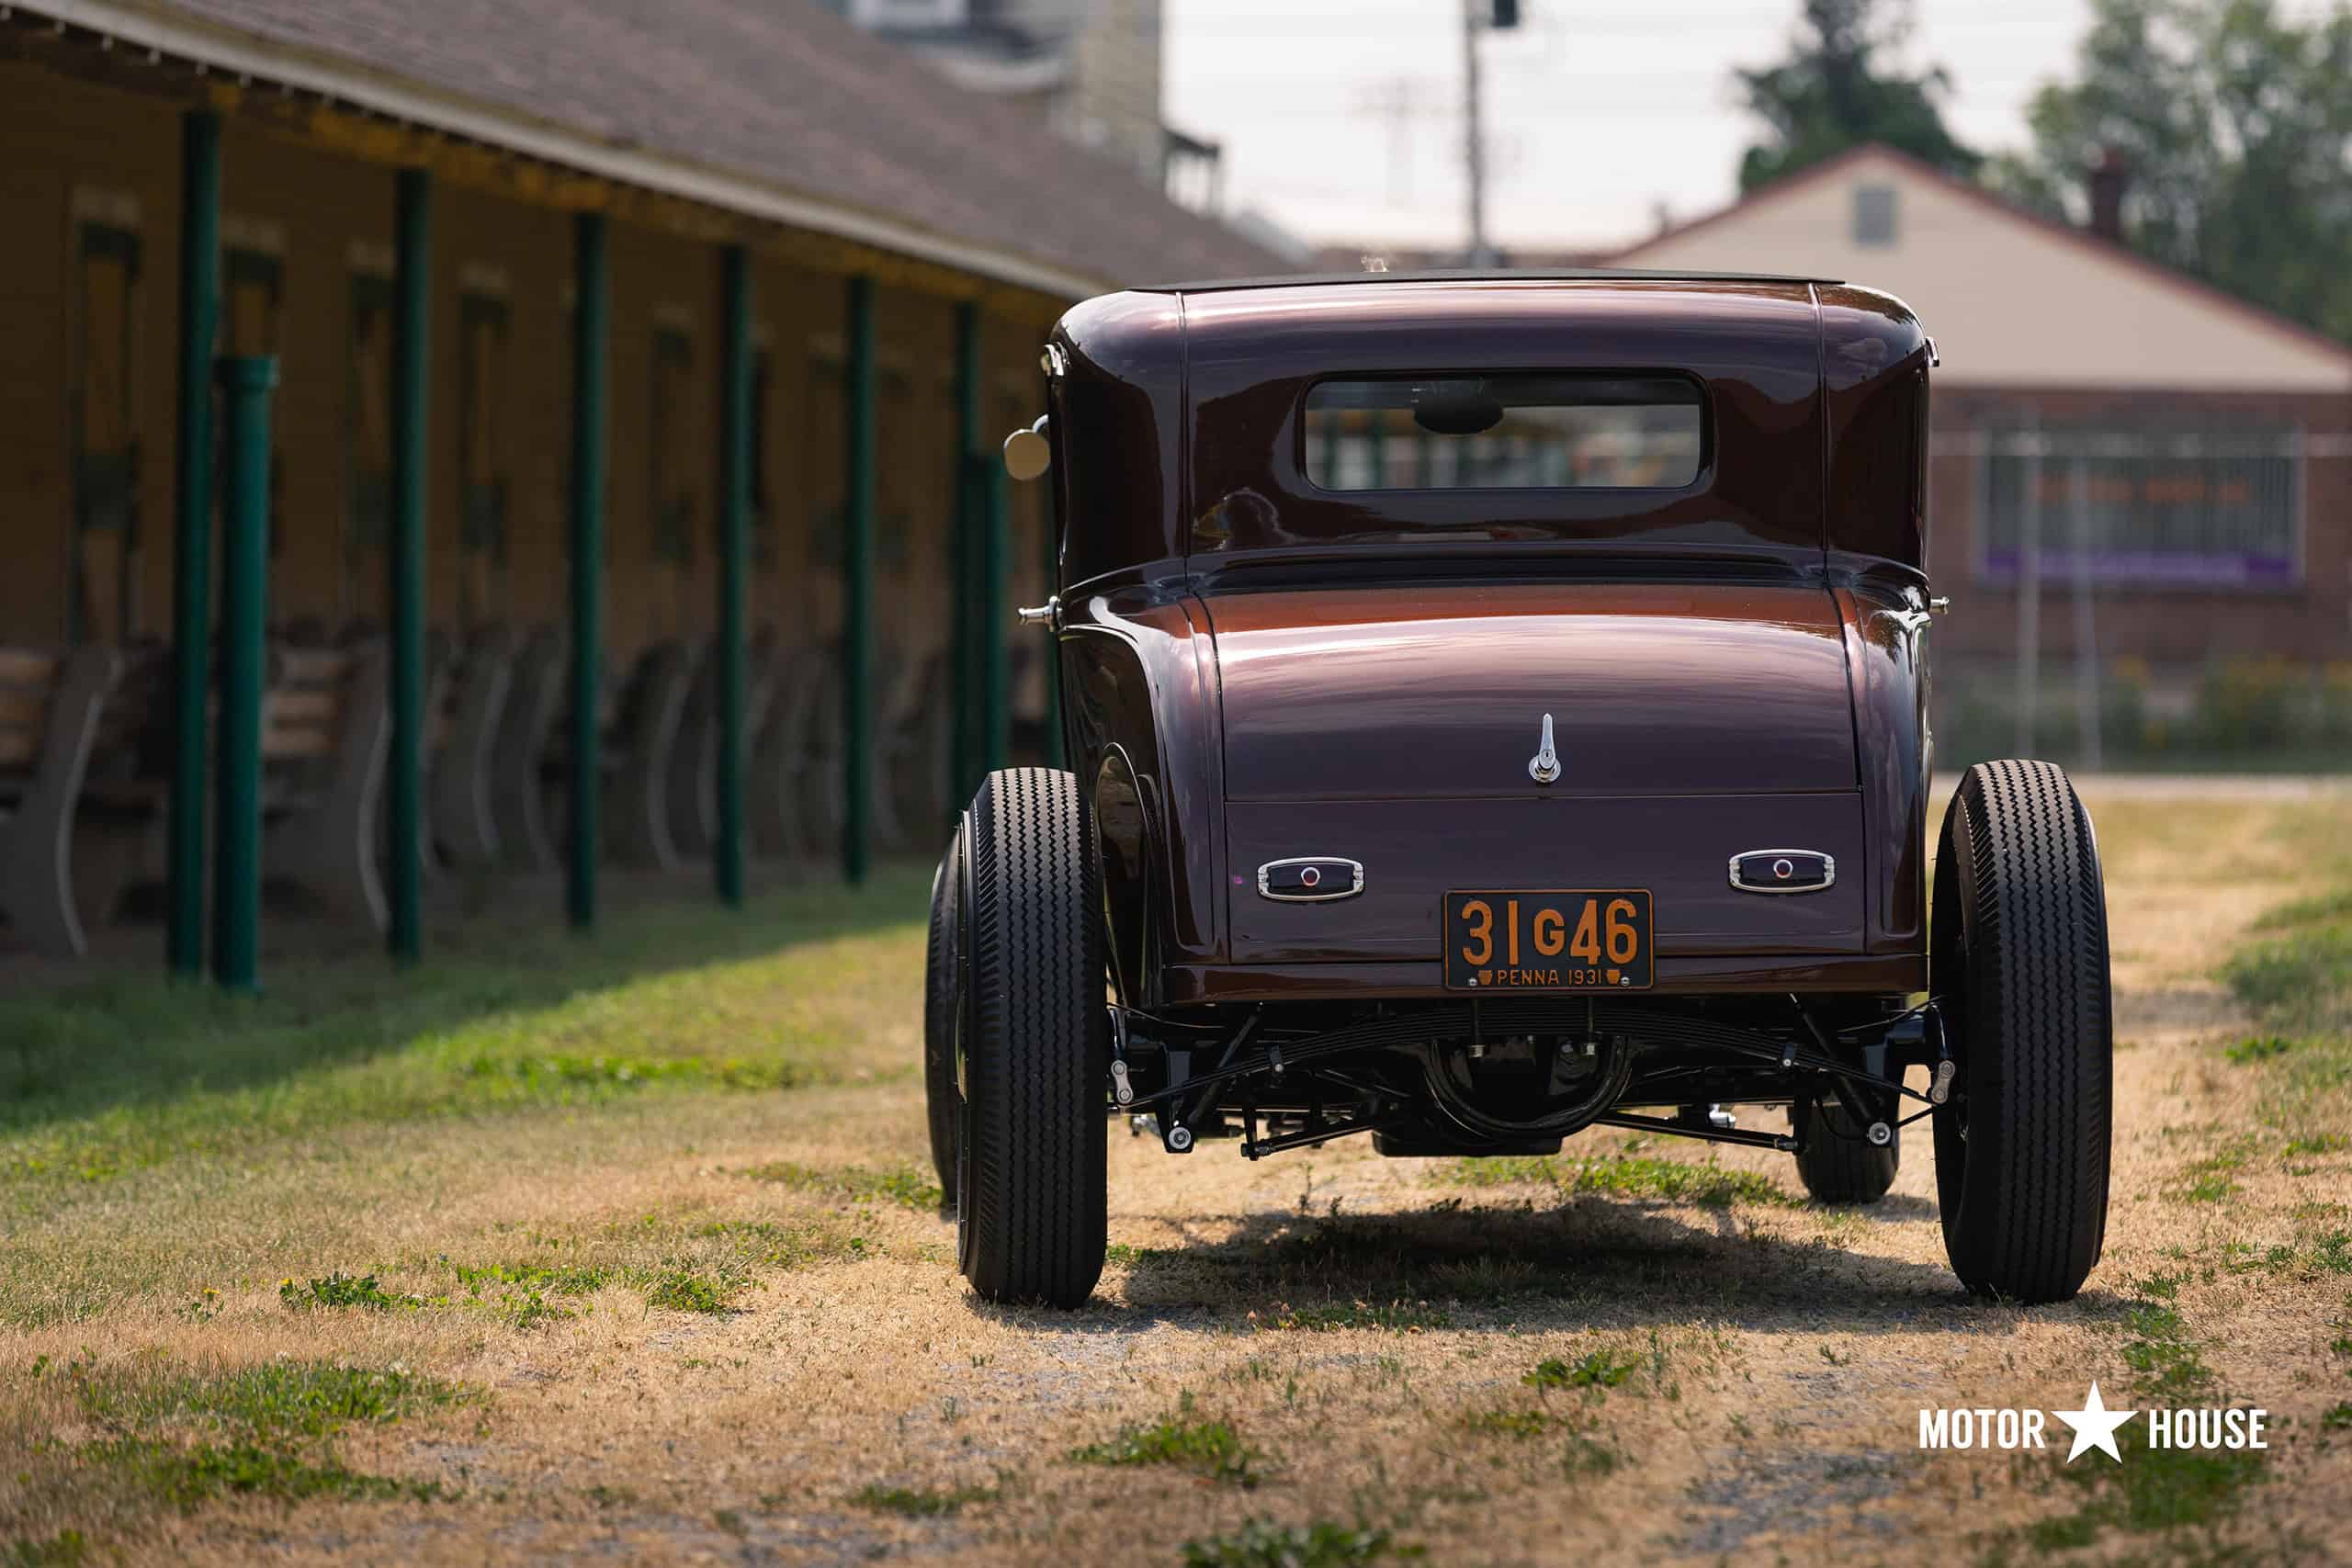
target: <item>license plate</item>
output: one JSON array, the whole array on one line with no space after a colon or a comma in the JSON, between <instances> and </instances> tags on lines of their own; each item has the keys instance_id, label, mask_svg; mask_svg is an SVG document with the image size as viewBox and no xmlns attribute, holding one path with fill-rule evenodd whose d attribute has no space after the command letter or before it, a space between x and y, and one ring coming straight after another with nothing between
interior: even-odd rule
<instances>
[{"instance_id":1,"label":"license plate","mask_svg":"<svg viewBox=\"0 0 2352 1568\"><path fill-rule=\"evenodd\" d=\"M1447 988L1486 991L1601 991L1650 988L1654 980L1651 894L1645 890L1475 890L1448 892L1444 904L1443 983Z\"/></svg>"}]
</instances>

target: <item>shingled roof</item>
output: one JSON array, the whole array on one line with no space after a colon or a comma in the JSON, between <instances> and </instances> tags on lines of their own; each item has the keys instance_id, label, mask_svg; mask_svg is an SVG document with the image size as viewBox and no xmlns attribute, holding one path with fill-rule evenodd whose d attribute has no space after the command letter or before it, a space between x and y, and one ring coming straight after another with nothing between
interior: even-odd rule
<instances>
[{"instance_id":1,"label":"shingled roof","mask_svg":"<svg viewBox=\"0 0 2352 1568\"><path fill-rule=\"evenodd\" d=\"M802 0L22 0L17 7L175 53L328 93L375 110L754 214L910 251L1001 279L1073 296L1158 276L1282 272L1287 263L1222 223L1178 206L1127 166L1060 139L1019 107L956 87L912 54Z\"/></svg>"}]
</instances>

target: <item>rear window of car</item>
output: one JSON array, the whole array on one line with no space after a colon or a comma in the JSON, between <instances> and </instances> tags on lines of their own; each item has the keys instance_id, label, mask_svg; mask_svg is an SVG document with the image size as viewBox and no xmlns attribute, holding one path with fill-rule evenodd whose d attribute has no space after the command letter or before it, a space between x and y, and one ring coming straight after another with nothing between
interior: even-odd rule
<instances>
[{"instance_id":1,"label":"rear window of car","mask_svg":"<svg viewBox=\"0 0 2352 1568\"><path fill-rule=\"evenodd\" d=\"M1700 385L1685 377L1515 373L1476 377L1396 377L1318 381L1306 395L1304 469L1312 483L1326 491L1503 489L1679 489L1695 482L1702 467L1705 404Z\"/></svg>"}]
</instances>

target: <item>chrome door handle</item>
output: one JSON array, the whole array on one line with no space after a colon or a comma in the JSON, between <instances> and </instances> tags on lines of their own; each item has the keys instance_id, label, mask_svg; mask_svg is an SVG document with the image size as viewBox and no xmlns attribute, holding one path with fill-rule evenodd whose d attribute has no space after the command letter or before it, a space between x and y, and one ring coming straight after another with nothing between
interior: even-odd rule
<instances>
[{"instance_id":1,"label":"chrome door handle","mask_svg":"<svg viewBox=\"0 0 2352 1568\"><path fill-rule=\"evenodd\" d=\"M1048 599L1046 604L1038 606L1018 607L1016 613L1019 622L1023 625L1041 625L1058 629L1059 622L1059 601L1057 595Z\"/></svg>"}]
</instances>

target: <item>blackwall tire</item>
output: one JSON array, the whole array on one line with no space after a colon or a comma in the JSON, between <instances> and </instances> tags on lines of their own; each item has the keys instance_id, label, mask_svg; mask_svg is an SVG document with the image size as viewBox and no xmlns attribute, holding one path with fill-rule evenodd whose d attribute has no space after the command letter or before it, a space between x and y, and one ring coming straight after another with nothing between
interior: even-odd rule
<instances>
[{"instance_id":1,"label":"blackwall tire","mask_svg":"<svg viewBox=\"0 0 2352 1568\"><path fill-rule=\"evenodd\" d=\"M2030 1304L2075 1296L2101 1255L2109 1197L2111 1121L2112 1014L2103 884L2092 823L2064 771L2049 763L2004 760L1970 768L1948 810L1939 844L1931 918L1930 980L1959 1063L1958 1096L1933 1116L1939 1206L1951 1265L1969 1290Z\"/></svg>"},{"instance_id":2,"label":"blackwall tire","mask_svg":"<svg viewBox=\"0 0 2352 1568\"><path fill-rule=\"evenodd\" d=\"M1106 1250L1106 1087L1109 1058L1104 953L1086 807L1072 773L1026 767L993 773L983 782L967 819L969 907L965 911L964 1090L959 1125L958 1258L963 1273L983 1300L1075 1307L1086 1302L1100 1276Z\"/></svg>"},{"instance_id":3,"label":"blackwall tire","mask_svg":"<svg viewBox=\"0 0 2352 1568\"><path fill-rule=\"evenodd\" d=\"M956 1122L958 1100L955 1062L958 975L957 942L960 932L959 892L964 879L960 860L962 839L960 827L942 858L933 886L927 942L923 1056L929 1143L944 1204L952 1210L956 1197Z\"/></svg>"},{"instance_id":4,"label":"blackwall tire","mask_svg":"<svg viewBox=\"0 0 2352 1568\"><path fill-rule=\"evenodd\" d=\"M1866 1141L1861 1129L1851 1126L1841 1104L1815 1104L1802 1131L1804 1146L1795 1158L1800 1179L1810 1197L1819 1202L1834 1204L1865 1204L1877 1202L1890 1188L1899 1168L1900 1132L1896 1130L1887 1146L1873 1146Z\"/></svg>"}]
</instances>

